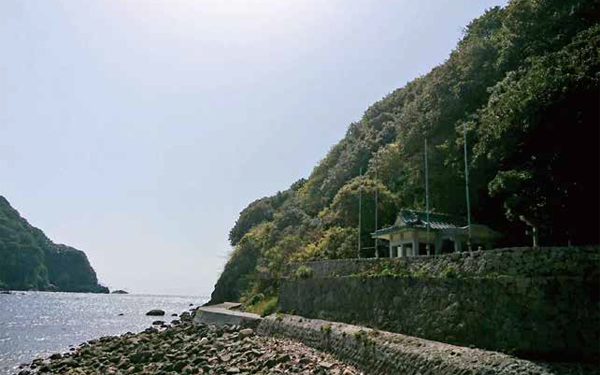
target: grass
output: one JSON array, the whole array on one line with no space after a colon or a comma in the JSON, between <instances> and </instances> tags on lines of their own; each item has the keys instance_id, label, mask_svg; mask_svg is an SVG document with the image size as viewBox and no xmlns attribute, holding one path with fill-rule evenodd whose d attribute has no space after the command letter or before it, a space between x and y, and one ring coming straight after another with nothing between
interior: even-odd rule
<instances>
[{"instance_id":1,"label":"grass","mask_svg":"<svg viewBox=\"0 0 600 375\"><path fill-rule=\"evenodd\" d=\"M263 317L277 312L278 300L277 295L272 297L264 299L251 306L248 306L248 311L259 315Z\"/></svg>"},{"instance_id":2,"label":"grass","mask_svg":"<svg viewBox=\"0 0 600 375\"><path fill-rule=\"evenodd\" d=\"M366 332L362 330L356 332L354 332L353 335L356 340L366 346L367 346L374 343L373 342Z\"/></svg>"}]
</instances>

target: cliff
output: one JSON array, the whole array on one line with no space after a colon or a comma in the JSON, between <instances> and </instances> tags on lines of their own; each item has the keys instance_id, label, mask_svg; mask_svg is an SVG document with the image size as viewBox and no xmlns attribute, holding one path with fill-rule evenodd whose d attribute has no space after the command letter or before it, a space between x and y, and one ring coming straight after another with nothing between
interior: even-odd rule
<instances>
[{"instance_id":1,"label":"cliff","mask_svg":"<svg viewBox=\"0 0 600 375\"><path fill-rule=\"evenodd\" d=\"M0 287L17 290L30 290L76 292L108 293L108 288L101 286L98 282L96 274L84 252L66 245L53 243L41 230L30 225L10 204L4 197L0 195Z\"/></svg>"}]
</instances>

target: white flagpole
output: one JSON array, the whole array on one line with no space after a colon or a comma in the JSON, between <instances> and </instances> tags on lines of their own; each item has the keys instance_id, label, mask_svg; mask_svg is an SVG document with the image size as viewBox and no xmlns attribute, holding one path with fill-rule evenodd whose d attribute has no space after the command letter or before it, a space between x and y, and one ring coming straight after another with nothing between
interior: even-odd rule
<instances>
[{"instance_id":1,"label":"white flagpole","mask_svg":"<svg viewBox=\"0 0 600 375\"><path fill-rule=\"evenodd\" d=\"M377 166L375 166L375 231L379 230L378 229L378 194L377 179L378 175ZM378 239L376 236L375 241L375 257L377 258L379 257L378 250ZM391 258L391 253L390 256Z\"/></svg>"},{"instance_id":2,"label":"white flagpole","mask_svg":"<svg viewBox=\"0 0 600 375\"><path fill-rule=\"evenodd\" d=\"M358 258L361 258L361 225L362 193L362 168L360 168L360 173L359 171L360 176L359 187L359 206L358 225Z\"/></svg>"},{"instance_id":3,"label":"white flagpole","mask_svg":"<svg viewBox=\"0 0 600 375\"><path fill-rule=\"evenodd\" d=\"M470 207L469 186L469 172L468 167L467 146L466 123L464 123L463 126L464 148L465 177L466 199L467 208L468 230L468 236L469 234L468 243L468 248L471 252L471 242L472 238L471 227L471 211Z\"/></svg>"},{"instance_id":4,"label":"white flagpole","mask_svg":"<svg viewBox=\"0 0 600 375\"><path fill-rule=\"evenodd\" d=\"M428 157L428 142L426 137L425 139L425 176L426 198L426 206L427 228L427 242L426 247L427 251L427 255L430 255L430 220L429 197L429 188Z\"/></svg>"}]
</instances>

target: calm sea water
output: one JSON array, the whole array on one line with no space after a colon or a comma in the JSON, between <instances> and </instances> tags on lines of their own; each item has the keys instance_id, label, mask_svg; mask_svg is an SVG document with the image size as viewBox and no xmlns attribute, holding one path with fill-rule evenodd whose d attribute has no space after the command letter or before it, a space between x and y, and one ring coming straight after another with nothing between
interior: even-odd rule
<instances>
[{"instance_id":1,"label":"calm sea water","mask_svg":"<svg viewBox=\"0 0 600 375\"><path fill-rule=\"evenodd\" d=\"M88 340L104 336L121 334L129 331L138 332L150 326L153 321L158 319L168 321L176 318L170 315L174 313L179 314L192 308L190 304L197 306L208 300L203 297L137 295L109 295L69 293L17 292L12 295L0 295L0 375L12 374L15 367L22 363L27 363L39 356L44 357L56 352L68 351L71 346L76 346ZM163 309L167 314L163 317L151 317L144 314L152 309Z\"/></svg>"}]
</instances>

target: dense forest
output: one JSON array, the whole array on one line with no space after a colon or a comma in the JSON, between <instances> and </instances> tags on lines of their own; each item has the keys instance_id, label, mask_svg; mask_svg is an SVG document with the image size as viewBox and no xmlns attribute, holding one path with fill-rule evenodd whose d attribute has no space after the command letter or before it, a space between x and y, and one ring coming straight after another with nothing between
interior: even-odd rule
<instances>
[{"instance_id":1,"label":"dense forest","mask_svg":"<svg viewBox=\"0 0 600 375\"><path fill-rule=\"evenodd\" d=\"M62 244L56 244L49 240L41 230L30 225L9 203L4 197L0 196L0 289L25 290L108 293L108 288L98 284L97 277L86 256L82 251Z\"/></svg>"},{"instance_id":2,"label":"dense forest","mask_svg":"<svg viewBox=\"0 0 600 375\"><path fill-rule=\"evenodd\" d=\"M307 178L295 182L288 190L255 201L242 211L229 236L233 250L212 296L212 303L240 299L250 306L271 305L276 286L255 277L257 266L266 267L275 277L287 261L357 257L358 195L362 185L362 247L374 248L370 233L375 230L374 197L378 191L378 228L392 224L399 208L425 209L424 140L428 139L430 199L431 211L466 216L463 130L465 126L469 168L471 211L475 222L485 224L504 235L497 246L523 246L532 244L524 220L539 228L540 245L598 244L599 213L599 80L600 12L597 0L513 0L504 8L492 8L466 26L461 39L446 61L424 76L415 79L368 108L359 122L350 124L345 137L333 147ZM360 255L373 257L373 249Z\"/></svg>"}]
</instances>

